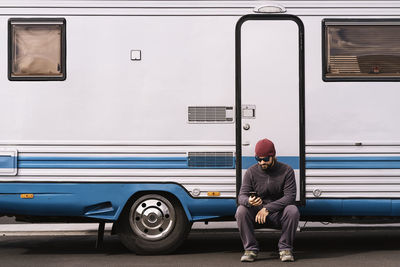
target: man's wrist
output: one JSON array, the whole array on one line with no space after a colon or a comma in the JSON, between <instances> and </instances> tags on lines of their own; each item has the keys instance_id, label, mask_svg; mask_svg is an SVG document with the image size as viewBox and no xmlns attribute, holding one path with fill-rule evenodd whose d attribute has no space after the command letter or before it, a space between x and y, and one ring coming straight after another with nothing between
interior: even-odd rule
<instances>
[{"instance_id":1,"label":"man's wrist","mask_svg":"<svg viewBox=\"0 0 400 267\"><path fill-rule=\"evenodd\" d=\"M268 204L264 204L263 207L267 210L269 211L267 212L272 212L270 210L271 206L270 203L266 203Z\"/></svg>"}]
</instances>

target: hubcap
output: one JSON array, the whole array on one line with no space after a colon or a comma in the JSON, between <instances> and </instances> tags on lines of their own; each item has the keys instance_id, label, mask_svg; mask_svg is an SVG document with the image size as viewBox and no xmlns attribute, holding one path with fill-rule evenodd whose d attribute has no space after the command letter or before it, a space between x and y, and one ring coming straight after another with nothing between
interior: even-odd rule
<instances>
[{"instance_id":1,"label":"hubcap","mask_svg":"<svg viewBox=\"0 0 400 267\"><path fill-rule=\"evenodd\" d=\"M159 195L148 195L140 198L132 205L129 218L132 230L138 235L147 240L160 240L169 234L172 230L175 224L175 214L173 206L169 200Z\"/></svg>"}]
</instances>

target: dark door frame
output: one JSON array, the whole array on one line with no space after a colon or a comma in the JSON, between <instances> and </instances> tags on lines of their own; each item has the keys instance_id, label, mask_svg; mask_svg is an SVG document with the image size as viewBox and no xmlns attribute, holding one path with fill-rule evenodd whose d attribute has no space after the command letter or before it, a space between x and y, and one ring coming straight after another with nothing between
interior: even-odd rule
<instances>
[{"instance_id":1,"label":"dark door frame","mask_svg":"<svg viewBox=\"0 0 400 267\"><path fill-rule=\"evenodd\" d=\"M291 15L247 15L240 18L236 24L235 37L235 83L236 87L235 92L235 102L236 110L235 108L236 126L236 197L238 197L242 180L242 123L241 90L241 28L244 22L251 20L290 20L295 22L298 26L299 30L299 34L298 38L299 42L299 106L299 120L300 130L299 134L300 152L300 203L298 204L305 205L306 200L305 199L305 96L304 89L305 85L304 76L304 26L302 22L298 17Z\"/></svg>"}]
</instances>

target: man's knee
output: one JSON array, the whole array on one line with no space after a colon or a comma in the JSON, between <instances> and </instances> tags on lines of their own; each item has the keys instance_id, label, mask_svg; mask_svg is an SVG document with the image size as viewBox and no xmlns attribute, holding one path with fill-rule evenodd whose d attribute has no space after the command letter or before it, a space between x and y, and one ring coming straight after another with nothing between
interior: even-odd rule
<instances>
[{"instance_id":1,"label":"man's knee","mask_svg":"<svg viewBox=\"0 0 400 267\"><path fill-rule=\"evenodd\" d=\"M300 214L298 208L294 205L288 205L284 210L284 216L292 219L299 220Z\"/></svg>"},{"instance_id":2,"label":"man's knee","mask_svg":"<svg viewBox=\"0 0 400 267\"><path fill-rule=\"evenodd\" d=\"M236 212L235 217L238 221L238 219L243 218L249 215L249 208L242 205L239 205Z\"/></svg>"}]
</instances>

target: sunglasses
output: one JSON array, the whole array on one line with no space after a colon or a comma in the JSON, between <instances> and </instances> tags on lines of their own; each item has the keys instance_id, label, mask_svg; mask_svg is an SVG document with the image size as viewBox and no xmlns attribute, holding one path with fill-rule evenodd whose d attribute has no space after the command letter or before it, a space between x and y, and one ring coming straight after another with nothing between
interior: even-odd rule
<instances>
[{"instance_id":1,"label":"sunglasses","mask_svg":"<svg viewBox=\"0 0 400 267\"><path fill-rule=\"evenodd\" d=\"M261 157L263 158L256 156L255 155L255 159L259 162L264 161L264 162L268 162L270 160L271 156L265 157Z\"/></svg>"}]
</instances>

